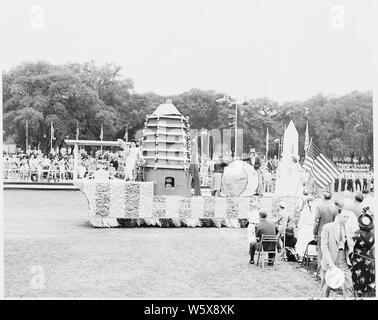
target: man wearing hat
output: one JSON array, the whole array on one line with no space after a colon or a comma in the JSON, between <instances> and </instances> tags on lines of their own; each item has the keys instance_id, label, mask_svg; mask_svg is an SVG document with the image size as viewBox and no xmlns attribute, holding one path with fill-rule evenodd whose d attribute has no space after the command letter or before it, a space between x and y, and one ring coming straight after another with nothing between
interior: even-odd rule
<instances>
[{"instance_id":1,"label":"man wearing hat","mask_svg":"<svg viewBox=\"0 0 378 320\"><path fill-rule=\"evenodd\" d=\"M344 275L344 279L341 279L343 295L345 297L354 297L354 293L351 272L348 265L351 265L349 258L349 254L353 252L354 245L353 236L353 232L347 223L349 216L347 210L339 210L334 222L325 224L322 230L321 237L321 250L322 254L321 265L322 270L321 273L321 291L323 296L328 297L333 286L328 280L327 284L327 276L335 271L342 271ZM335 269L336 266L339 269Z\"/></svg>"}]
</instances>

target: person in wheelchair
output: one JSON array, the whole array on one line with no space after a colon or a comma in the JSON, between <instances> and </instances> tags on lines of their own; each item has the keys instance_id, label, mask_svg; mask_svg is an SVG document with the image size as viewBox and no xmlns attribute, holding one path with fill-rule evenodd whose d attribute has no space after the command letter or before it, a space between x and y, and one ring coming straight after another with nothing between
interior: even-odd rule
<instances>
[{"instance_id":1,"label":"person in wheelchair","mask_svg":"<svg viewBox=\"0 0 378 320\"><path fill-rule=\"evenodd\" d=\"M279 240L277 244L277 251L280 253L283 248L288 246L294 248L297 240L294 236L294 218L292 214L287 210L285 201L281 201L279 205L278 211L272 221L274 222L278 231L279 235ZM290 246L287 244L287 240L286 236L288 236Z\"/></svg>"},{"instance_id":2,"label":"person in wheelchair","mask_svg":"<svg viewBox=\"0 0 378 320\"><path fill-rule=\"evenodd\" d=\"M297 238L295 236L294 227L295 229L294 222L290 220L289 221L285 231L285 237L282 233L281 238L281 240L285 247L286 249L286 247L294 249L297 242Z\"/></svg>"}]
</instances>

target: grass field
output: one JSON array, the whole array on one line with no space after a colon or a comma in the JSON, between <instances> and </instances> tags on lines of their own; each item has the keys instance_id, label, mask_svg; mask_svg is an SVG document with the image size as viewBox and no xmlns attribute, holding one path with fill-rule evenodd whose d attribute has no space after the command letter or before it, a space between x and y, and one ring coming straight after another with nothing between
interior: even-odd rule
<instances>
[{"instance_id":1,"label":"grass field","mask_svg":"<svg viewBox=\"0 0 378 320\"><path fill-rule=\"evenodd\" d=\"M285 262L277 257L275 266L264 269L248 264L248 248L246 238L246 229L208 228L138 228L94 229L86 221L87 203L82 193L77 191L42 191L8 190L4 192L4 249L5 297L59 297L166 298L304 298L319 297L319 285L310 274L298 268L297 264ZM44 278L39 289L33 285L35 277L33 273L36 266L43 269Z\"/></svg>"}]
</instances>

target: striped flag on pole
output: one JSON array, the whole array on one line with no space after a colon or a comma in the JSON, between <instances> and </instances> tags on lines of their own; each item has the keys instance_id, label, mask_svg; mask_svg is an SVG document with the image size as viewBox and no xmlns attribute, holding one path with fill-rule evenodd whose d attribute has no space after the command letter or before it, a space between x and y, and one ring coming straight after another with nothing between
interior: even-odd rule
<instances>
[{"instance_id":1,"label":"striped flag on pole","mask_svg":"<svg viewBox=\"0 0 378 320\"><path fill-rule=\"evenodd\" d=\"M303 167L307 171L309 171L311 175L319 186L323 188L329 185L329 183L333 181L340 173L332 161L325 157L318 147L311 141L307 151Z\"/></svg>"}]
</instances>

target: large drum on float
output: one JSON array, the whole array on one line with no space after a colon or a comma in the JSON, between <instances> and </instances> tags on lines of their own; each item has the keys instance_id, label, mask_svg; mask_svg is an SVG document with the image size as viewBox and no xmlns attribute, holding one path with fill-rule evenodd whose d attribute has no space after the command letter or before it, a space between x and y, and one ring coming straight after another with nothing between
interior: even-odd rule
<instances>
[{"instance_id":1,"label":"large drum on float","mask_svg":"<svg viewBox=\"0 0 378 320\"><path fill-rule=\"evenodd\" d=\"M257 174L254 168L249 164L243 161L237 160L229 164L224 170L222 181L222 191L227 195L231 197L246 196L250 196L254 195L258 186L258 179Z\"/></svg>"}]
</instances>

